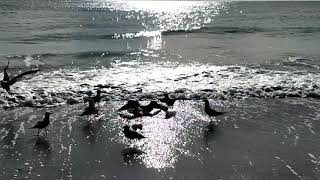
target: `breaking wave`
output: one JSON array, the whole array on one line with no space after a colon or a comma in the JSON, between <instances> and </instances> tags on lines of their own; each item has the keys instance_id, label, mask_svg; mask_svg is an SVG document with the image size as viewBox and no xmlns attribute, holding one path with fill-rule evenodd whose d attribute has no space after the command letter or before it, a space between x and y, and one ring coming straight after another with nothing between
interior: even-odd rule
<instances>
[{"instance_id":1,"label":"breaking wave","mask_svg":"<svg viewBox=\"0 0 320 180\"><path fill-rule=\"evenodd\" d=\"M131 62L113 63L111 68L92 69L88 70L70 69L63 69L47 72L40 72L34 76L17 83L12 88L13 96L1 89L0 102L2 107L30 106L35 107L44 107L84 102L90 94L95 95L94 89L102 89L103 100L114 100L112 101L132 99L147 100L160 98L165 93L171 93L171 97L182 100L198 100L206 98L215 99L251 98L249 97L266 98L304 97L320 98L320 74L300 71L279 71L240 66L215 66L192 64L179 65L174 63L158 64L144 62L132 61Z\"/></svg>"}]
</instances>

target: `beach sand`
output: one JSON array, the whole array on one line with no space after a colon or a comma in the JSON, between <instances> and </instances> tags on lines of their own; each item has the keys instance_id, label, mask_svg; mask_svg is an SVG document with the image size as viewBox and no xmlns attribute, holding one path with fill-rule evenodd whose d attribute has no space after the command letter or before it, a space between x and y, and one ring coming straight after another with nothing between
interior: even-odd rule
<instances>
[{"instance_id":1,"label":"beach sand","mask_svg":"<svg viewBox=\"0 0 320 180\"><path fill-rule=\"evenodd\" d=\"M204 112L203 101L178 101L170 111L176 111L176 116L169 119L164 119L164 111L153 117L144 117L129 121L119 117L117 110L125 101L114 101L100 102L100 118L88 118L78 116L86 106L85 104L68 105L52 108L20 108L1 110L0 135L0 158L1 170L0 179L81 179L85 180L102 179L264 179L316 179L320 177L320 156L319 152L320 144L320 137L319 133L320 125L319 103L313 99L290 98L284 99L253 99L226 101L211 101L211 106L222 111L227 111L226 115L215 118L220 122L215 132L205 135L204 130L210 119ZM131 124L141 122L143 126L141 133L148 138L138 141L131 141L125 138L122 132L122 126L127 123ZM36 121L42 120L46 111L53 112L47 135L43 132L37 137L37 129L28 129L33 126Z\"/></svg>"}]
</instances>

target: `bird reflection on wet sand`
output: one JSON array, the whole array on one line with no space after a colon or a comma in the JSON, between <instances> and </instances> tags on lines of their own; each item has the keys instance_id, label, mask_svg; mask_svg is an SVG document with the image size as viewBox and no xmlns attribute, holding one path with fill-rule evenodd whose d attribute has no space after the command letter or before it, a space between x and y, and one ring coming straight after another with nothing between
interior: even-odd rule
<instances>
[{"instance_id":1,"label":"bird reflection on wet sand","mask_svg":"<svg viewBox=\"0 0 320 180\"><path fill-rule=\"evenodd\" d=\"M48 153L52 152L51 151L51 146L50 142L45 138L40 136L36 138L36 141L34 145L34 149L40 151L44 151Z\"/></svg>"},{"instance_id":2,"label":"bird reflection on wet sand","mask_svg":"<svg viewBox=\"0 0 320 180\"><path fill-rule=\"evenodd\" d=\"M83 125L82 130L84 134L89 141L90 142L92 143L96 141L98 132L101 126L102 122L103 121L98 121L92 122L90 121L86 121Z\"/></svg>"},{"instance_id":3,"label":"bird reflection on wet sand","mask_svg":"<svg viewBox=\"0 0 320 180\"><path fill-rule=\"evenodd\" d=\"M138 149L134 147L128 147L130 148L126 148L121 151L121 155L123 156L124 163L129 164L135 163L139 162L139 158L138 157L143 154L145 153L143 151Z\"/></svg>"},{"instance_id":4,"label":"bird reflection on wet sand","mask_svg":"<svg viewBox=\"0 0 320 180\"><path fill-rule=\"evenodd\" d=\"M205 144L208 145L208 143L209 143L215 140L219 137L221 132L220 131L219 126L216 122L212 121L210 121L208 125L206 125L203 132L203 136Z\"/></svg>"}]
</instances>

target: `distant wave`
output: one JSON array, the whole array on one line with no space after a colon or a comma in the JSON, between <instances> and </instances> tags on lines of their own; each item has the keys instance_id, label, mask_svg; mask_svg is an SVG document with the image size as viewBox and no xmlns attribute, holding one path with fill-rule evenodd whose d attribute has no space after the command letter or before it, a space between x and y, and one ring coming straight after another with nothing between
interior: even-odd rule
<instances>
[{"instance_id":1,"label":"distant wave","mask_svg":"<svg viewBox=\"0 0 320 180\"><path fill-rule=\"evenodd\" d=\"M196 27L192 29L171 29L165 30L145 31L125 33L109 34L88 34L66 33L57 33L51 34L37 35L19 38L12 41L8 39L3 40L8 40L14 43L19 43L34 44L43 42L58 41L85 40L95 40L122 39L145 38L159 36L166 36L183 34L196 33L219 34L237 34L260 33L266 33L272 35L283 35L295 33L296 34L305 34L320 33L320 27L288 27L280 29L274 28L249 27L234 27L215 26L211 27Z\"/></svg>"},{"instance_id":2,"label":"distant wave","mask_svg":"<svg viewBox=\"0 0 320 180\"><path fill-rule=\"evenodd\" d=\"M182 34L193 33L200 33L219 34L223 34L252 33L256 33L263 32L268 33L268 32L272 33L273 32L278 34L303 33L319 33L320 31L320 27L287 27L280 29L274 28L270 28L250 27L229 27L219 26L215 26L213 27L205 27L190 29L186 29L168 30L162 31L161 34L165 36L170 35Z\"/></svg>"},{"instance_id":3,"label":"distant wave","mask_svg":"<svg viewBox=\"0 0 320 180\"><path fill-rule=\"evenodd\" d=\"M170 30L162 31L162 35L171 35L183 33L213 33L217 34L232 33L248 33L263 32L264 30L260 28L254 27L221 27L217 26L219 27L205 27L197 28L189 30L184 30L180 29L176 30Z\"/></svg>"},{"instance_id":4,"label":"distant wave","mask_svg":"<svg viewBox=\"0 0 320 180\"><path fill-rule=\"evenodd\" d=\"M74 57L78 59L100 57L107 57L130 55L130 52L122 52L100 51L84 51L86 52L67 53L63 54L59 53L56 54L52 53L34 54L28 55L24 54L20 55L8 55L4 57L9 60L12 59L20 59L24 60L27 58L31 58L38 59L56 57L65 57L70 56Z\"/></svg>"},{"instance_id":5,"label":"distant wave","mask_svg":"<svg viewBox=\"0 0 320 180\"><path fill-rule=\"evenodd\" d=\"M61 33L58 33L54 34L37 35L30 37L28 37L20 38L20 39L13 41L17 43L26 42L39 42L58 41L62 41L79 40L91 40L108 39L112 39L114 38L114 34L101 35L97 35L91 34L93 35L85 34L79 34L73 33L75 34Z\"/></svg>"}]
</instances>

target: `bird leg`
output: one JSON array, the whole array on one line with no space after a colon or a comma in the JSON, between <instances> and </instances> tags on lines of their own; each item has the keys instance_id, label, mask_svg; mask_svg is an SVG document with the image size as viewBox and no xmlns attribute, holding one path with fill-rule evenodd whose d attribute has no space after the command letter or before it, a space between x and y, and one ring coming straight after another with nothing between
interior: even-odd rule
<instances>
[{"instance_id":1,"label":"bird leg","mask_svg":"<svg viewBox=\"0 0 320 180\"><path fill-rule=\"evenodd\" d=\"M4 74L3 81L9 81L10 80L9 76L7 72L7 68L9 67L9 60L7 65L4 69Z\"/></svg>"},{"instance_id":2,"label":"bird leg","mask_svg":"<svg viewBox=\"0 0 320 180\"><path fill-rule=\"evenodd\" d=\"M47 135L47 129L45 127L45 131Z\"/></svg>"},{"instance_id":3,"label":"bird leg","mask_svg":"<svg viewBox=\"0 0 320 180\"><path fill-rule=\"evenodd\" d=\"M40 130L39 128L38 131L37 136L39 136Z\"/></svg>"}]
</instances>

